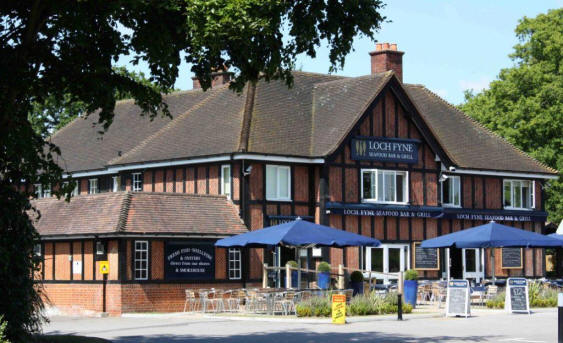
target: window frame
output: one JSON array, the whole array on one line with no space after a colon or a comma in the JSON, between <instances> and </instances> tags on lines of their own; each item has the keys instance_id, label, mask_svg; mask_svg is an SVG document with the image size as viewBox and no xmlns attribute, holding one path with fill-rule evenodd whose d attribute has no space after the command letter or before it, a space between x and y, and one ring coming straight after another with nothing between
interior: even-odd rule
<instances>
[{"instance_id":1,"label":"window frame","mask_svg":"<svg viewBox=\"0 0 563 343\"><path fill-rule=\"evenodd\" d=\"M221 195L226 195L229 200L232 196L231 192L232 188L232 182L231 165L229 164L225 164L221 165L221 177L220 188ZM228 170L228 185L225 184L225 175L227 168Z\"/></svg>"},{"instance_id":2,"label":"window frame","mask_svg":"<svg viewBox=\"0 0 563 343\"><path fill-rule=\"evenodd\" d=\"M396 204L405 205L409 204L410 200L409 187L409 172L405 170L391 170L387 169L367 168L362 168L360 171L360 188L361 202L364 203L391 204ZM394 187L395 191L394 198L397 199L397 187L396 182L397 178L397 174L402 174L404 178L403 190L403 195L404 201L387 201L378 199L379 189L379 182L378 178L380 172L382 172L383 178L382 182L384 190L385 174L393 173ZM375 198L364 198L364 173L375 173L375 183L374 194ZM385 198L385 193L383 193L383 198Z\"/></svg>"},{"instance_id":3,"label":"window frame","mask_svg":"<svg viewBox=\"0 0 563 343\"><path fill-rule=\"evenodd\" d=\"M88 194L98 194L99 192L99 185L98 178L90 178L92 179L88 179ZM95 181L95 185L94 192L92 190L92 182Z\"/></svg>"},{"instance_id":4,"label":"window frame","mask_svg":"<svg viewBox=\"0 0 563 343\"><path fill-rule=\"evenodd\" d=\"M266 188L265 193L267 201L292 201L291 186L292 179L291 176L291 167L286 165L267 164L266 169L264 175L266 179ZM268 182L267 178L268 172L267 173L268 168L275 168L276 182L276 197L270 197L268 194ZM287 191L288 197L280 197L280 170L285 169L288 175L287 186Z\"/></svg>"},{"instance_id":5,"label":"window frame","mask_svg":"<svg viewBox=\"0 0 563 343\"><path fill-rule=\"evenodd\" d=\"M536 197L535 192L535 180L515 179L503 179L502 188L502 200L503 208L509 210L535 210L535 201ZM522 183L527 183L530 191L529 197L530 207L518 207L514 206L515 195L514 188L515 183L520 183L520 201L523 206L524 202L524 198L522 190ZM505 187L506 183L510 183L510 205L505 205L506 201Z\"/></svg>"},{"instance_id":6,"label":"window frame","mask_svg":"<svg viewBox=\"0 0 563 343\"><path fill-rule=\"evenodd\" d=\"M134 240L133 258L133 276L134 280L139 280L141 281L149 279L149 253L150 255L149 240ZM137 252L146 256L137 258ZM138 244L145 246L142 249L138 247ZM140 266L138 269L137 262L139 262ZM140 272L139 277L137 272ZM144 267L142 266L144 261Z\"/></svg>"},{"instance_id":7,"label":"window frame","mask_svg":"<svg viewBox=\"0 0 563 343\"><path fill-rule=\"evenodd\" d=\"M461 177L458 175L448 175L448 177L442 182L441 189L441 202L443 207L450 207L461 208L462 195L461 192ZM447 203L444 199L444 184L447 182L452 182L453 180L457 180L457 188L459 204L455 204L455 197L453 191L455 191L454 187L453 186L450 190L450 199L448 199Z\"/></svg>"},{"instance_id":8,"label":"window frame","mask_svg":"<svg viewBox=\"0 0 563 343\"><path fill-rule=\"evenodd\" d=\"M242 253L240 248L229 248L227 252L228 256L227 257L227 272L229 280L242 280ZM233 267L231 267L231 263L233 263ZM238 268L236 267L238 262Z\"/></svg>"},{"instance_id":9,"label":"window frame","mask_svg":"<svg viewBox=\"0 0 563 343\"><path fill-rule=\"evenodd\" d=\"M143 186L142 173L140 172L135 172L131 174L131 190L134 192L140 192L143 190ZM138 177L137 181L136 178L136 177Z\"/></svg>"}]
</instances>

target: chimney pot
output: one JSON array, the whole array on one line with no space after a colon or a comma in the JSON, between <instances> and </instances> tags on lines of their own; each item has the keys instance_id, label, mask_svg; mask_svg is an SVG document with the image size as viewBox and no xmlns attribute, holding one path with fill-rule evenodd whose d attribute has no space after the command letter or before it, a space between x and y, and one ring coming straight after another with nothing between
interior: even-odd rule
<instances>
[{"instance_id":1,"label":"chimney pot","mask_svg":"<svg viewBox=\"0 0 563 343\"><path fill-rule=\"evenodd\" d=\"M217 69L213 69L214 71L212 71L211 76L212 77L211 86L212 88L221 85L228 83L231 81L233 73L228 71L228 69L225 65L223 69L219 69L219 71L215 71ZM201 88L200 81L196 78L198 77L192 77L193 83L193 89L197 89Z\"/></svg>"},{"instance_id":2,"label":"chimney pot","mask_svg":"<svg viewBox=\"0 0 563 343\"><path fill-rule=\"evenodd\" d=\"M385 72L392 70L400 81L402 82L402 77L403 73L402 66L402 57L405 52L398 51L396 43L377 43L375 51L370 52L371 60L371 73L374 74Z\"/></svg>"}]
</instances>

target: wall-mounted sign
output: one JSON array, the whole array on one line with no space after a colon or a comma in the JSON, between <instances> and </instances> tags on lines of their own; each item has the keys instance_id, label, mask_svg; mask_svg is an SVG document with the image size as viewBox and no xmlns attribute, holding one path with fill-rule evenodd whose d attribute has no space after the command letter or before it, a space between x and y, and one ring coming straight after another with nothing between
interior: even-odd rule
<instances>
[{"instance_id":1,"label":"wall-mounted sign","mask_svg":"<svg viewBox=\"0 0 563 343\"><path fill-rule=\"evenodd\" d=\"M500 222L505 221L522 221L541 222L545 221L547 217L547 213L543 211L526 211L504 210L481 210L432 206L394 205L370 203L351 203L327 202L326 207L329 214L364 216L383 216L394 217L417 218L436 218L466 220L490 221L492 220Z\"/></svg>"},{"instance_id":2,"label":"wall-mounted sign","mask_svg":"<svg viewBox=\"0 0 563 343\"><path fill-rule=\"evenodd\" d=\"M440 270L439 248L423 248L420 246L421 242L413 242L413 250L414 254L413 258L414 262L414 269L421 270Z\"/></svg>"},{"instance_id":3,"label":"wall-mounted sign","mask_svg":"<svg viewBox=\"0 0 563 343\"><path fill-rule=\"evenodd\" d=\"M73 274L82 274L82 261L73 261L72 268Z\"/></svg>"},{"instance_id":4,"label":"wall-mounted sign","mask_svg":"<svg viewBox=\"0 0 563 343\"><path fill-rule=\"evenodd\" d=\"M523 269L522 252L522 248L505 247L501 249L501 253L502 269Z\"/></svg>"},{"instance_id":5,"label":"wall-mounted sign","mask_svg":"<svg viewBox=\"0 0 563 343\"><path fill-rule=\"evenodd\" d=\"M470 312L469 283L467 280L450 280L448 282L446 304L446 316L463 316L467 317L471 315Z\"/></svg>"},{"instance_id":6,"label":"wall-mounted sign","mask_svg":"<svg viewBox=\"0 0 563 343\"><path fill-rule=\"evenodd\" d=\"M287 223L295 220L298 218L312 222L314 222L314 217L310 216L297 216L293 215L289 216L277 215L271 215L266 217L266 226L272 226Z\"/></svg>"},{"instance_id":7,"label":"wall-mounted sign","mask_svg":"<svg viewBox=\"0 0 563 343\"><path fill-rule=\"evenodd\" d=\"M164 261L165 269L165 278L168 280L202 280L213 279L215 276L215 248L212 242L200 243L178 241L176 242L166 242Z\"/></svg>"},{"instance_id":8,"label":"wall-mounted sign","mask_svg":"<svg viewBox=\"0 0 563 343\"><path fill-rule=\"evenodd\" d=\"M508 289L505 296L505 308L507 312L523 312L530 313L528 291L528 286L526 278L508 278L507 283Z\"/></svg>"},{"instance_id":9,"label":"wall-mounted sign","mask_svg":"<svg viewBox=\"0 0 563 343\"><path fill-rule=\"evenodd\" d=\"M354 160L364 160L416 164L418 161L418 148L420 141L412 139L384 138L382 137L356 137L351 140L351 158Z\"/></svg>"},{"instance_id":10,"label":"wall-mounted sign","mask_svg":"<svg viewBox=\"0 0 563 343\"><path fill-rule=\"evenodd\" d=\"M105 274L109 274L109 261L105 260L107 261L99 261L99 268L100 274L104 275Z\"/></svg>"}]
</instances>

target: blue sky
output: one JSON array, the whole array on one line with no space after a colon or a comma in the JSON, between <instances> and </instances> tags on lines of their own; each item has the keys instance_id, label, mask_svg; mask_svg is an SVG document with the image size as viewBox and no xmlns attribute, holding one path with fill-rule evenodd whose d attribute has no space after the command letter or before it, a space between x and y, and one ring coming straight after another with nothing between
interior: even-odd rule
<instances>
[{"instance_id":1,"label":"blue sky","mask_svg":"<svg viewBox=\"0 0 563 343\"><path fill-rule=\"evenodd\" d=\"M398 43L398 49L405 52L403 59L403 68L404 82L423 84L453 104L457 104L463 102L463 89L471 89L480 90L487 87L488 83L496 78L501 68L509 67L514 64L508 57L517 41L513 30L522 16L533 17L550 9L563 6L563 0L475 0L457 1L435 0L402 0L388 2L383 12L392 22L383 24L382 30L376 34L376 41ZM354 45L355 50L348 55L344 68L336 73L340 75L357 76L370 74L370 61L368 53L375 49L375 42L365 38L356 38ZM329 68L328 49L320 48L314 61L304 55L298 58L296 67L304 71L327 73ZM183 62L175 88L184 89L191 89L192 85L190 67ZM128 64L128 68L148 73L147 68L142 66L134 68Z\"/></svg>"}]
</instances>

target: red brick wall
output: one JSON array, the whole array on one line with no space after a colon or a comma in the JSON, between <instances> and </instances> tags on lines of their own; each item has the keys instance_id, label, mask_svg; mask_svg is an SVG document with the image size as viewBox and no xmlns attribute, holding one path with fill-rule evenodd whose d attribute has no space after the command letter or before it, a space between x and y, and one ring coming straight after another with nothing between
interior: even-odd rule
<instances>
[{"instance_id":1,"label":"red brick wall","mask_svg":"<svg viewBox=\"0 0 563 343\"><path fill-rule=\"evenodd\" d=\"M74 283L54 284L44 284L43 297L47 305L56 307L64 313L75 314L84 314L84 311L102 312L103 306L103 292L101 283L97 284ZM117 284L107 284L106 293L106 311L112 315L117 315L121 314L121 285Z\"/></svg>"}]
</instances>

